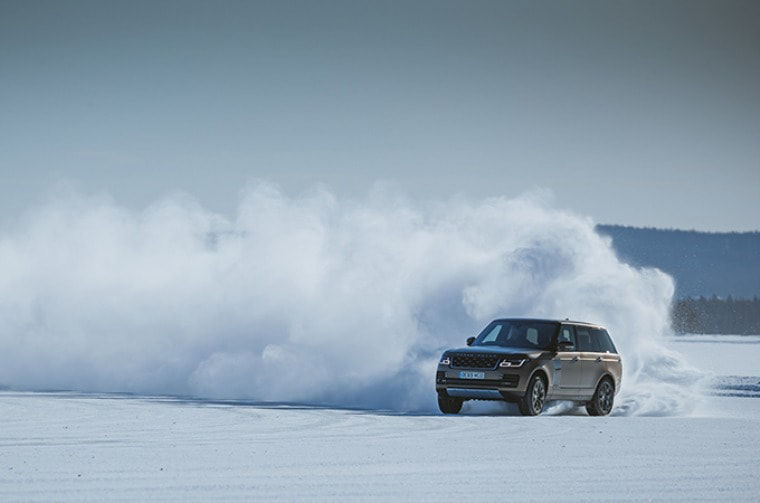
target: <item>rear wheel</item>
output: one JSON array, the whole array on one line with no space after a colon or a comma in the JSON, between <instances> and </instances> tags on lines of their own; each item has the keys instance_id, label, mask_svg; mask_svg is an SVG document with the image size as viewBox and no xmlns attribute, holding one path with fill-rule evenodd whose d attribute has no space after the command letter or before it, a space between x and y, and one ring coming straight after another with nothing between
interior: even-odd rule
<instances>
[{"instance_id":1,"label":"rear wheel","mask_svg":"<svg viewBox=\"0 0 760 503\"><path fill-rule=\"evenodd\" d=\"M519 409L522 414L528 416L533 416L538 415L542 412L546 396L546 384L543 378L537 374L530 379L526 393L518 403Z\"/></svg>"},{"instance_id":2,"label":"rear wheel","mask_svg":"<svg viewBox=\"0 0 760 503\"><path fill-rule=\"evenodd\" d=\"M594 416L604 416L609 414L613 408L614 400L614 386L609 378L604 378L599 384L591 400L586 403L586 409L589 415Z\"/></svg>"},{"instance_id":3,"label":"rear wheel","mask_svg":"<svg viewBox=\"0 0 760 503\"><path fill-rule=\"evenodd\" d=\"M444 396L438 395L438 401L439 409L445 414L455 414L459 413L461 409L464 401L460 398L455 398Z\"/></svg>"}]
</instances>

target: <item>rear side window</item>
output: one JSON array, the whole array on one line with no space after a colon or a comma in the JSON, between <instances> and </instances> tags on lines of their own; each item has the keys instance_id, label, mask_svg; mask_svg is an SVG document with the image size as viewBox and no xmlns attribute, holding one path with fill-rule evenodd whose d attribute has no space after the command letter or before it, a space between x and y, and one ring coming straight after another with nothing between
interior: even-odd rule
<instances>
[{"instance_id":1,"label":"rear side window","mask_svg":"<svg viewBox=\"0 0 760 503\"><path fill-rule=\"evenodd\" d=\"M592 329L591 331L594 341L599 349L596 350L599 352L618 353L607 331L603 329Z\"/></svg>"},{"instance_id":2,"label":"rear side window","mask_svg":"<svg viewBox=\"0 0 760 503\"><path fill-rule=\"evenodd\" d=\"M578 351L585 352L591 352L595 351L594 346L592 343L590 331L587 327L582 327L576 326L577 345Z\"/></svg>"}]
</instances>

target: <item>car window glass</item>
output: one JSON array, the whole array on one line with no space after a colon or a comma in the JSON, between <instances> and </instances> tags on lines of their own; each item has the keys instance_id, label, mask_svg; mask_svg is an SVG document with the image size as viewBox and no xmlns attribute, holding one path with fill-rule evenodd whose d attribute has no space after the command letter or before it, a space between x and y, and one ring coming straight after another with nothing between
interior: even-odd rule
<instances>
[{"instance_id":1,"label":"car window glass","mask_svg":"<svg viewBox=\"0 0 760 503\"><path fill-rule=\"evenodd\" d=\"M606 352L606 341L602 338L602 329L591 329L591 347L593 352Z\"/></svg>"},{"instance_id":2,"label":"car window glass","mask_svg":"<svg viewBox=\"0 0 760 503\"><path fill-rule=\"evenodd\" d=\"M495 325L491 331L484 337L482 341L484 343L497 341L496 340L502 328L502 325Z\"/></svg>"},{"instance_id":3,"label":"car window glass","mask_svg":"<svg viewBox=\"0 0 760 503\"><path fill-rule=\"evenodd\" d=\"M596 351L601 352L605 352L616 353L616 350L606 330L600 329L591 329L592 334L593 342L595 342L597 348Z\"/></svg>"},{"instance_id":4,"label":"car window glass","mask_svg":"<svg viewBox=\"0 0 760 503\"><path fill-rule=\"evenodd\" d=\"M548 322L528 320L496 320L487 326L477 337L473 344L474 346L487 345L496 345L506 347L516 347L534 349L549 349L556 337L559 324L552 322Z\"/></svg>"},{"instance_id":5,"label":"car window glass","mask_svg":"<svg viewBox=\"0 0 760 503\"><path fill-rule=\"evenodd\" d=\"M528 328L526 331L526 338L529 342L533 344L538 345L538 330L535 328Z\"/></svg>"},{"instance_id":6,"label":"car window glass","mask_svg":"<svg viewBox=\"0 0 760 503\"><path fill-rule=\"evenodd\" d=\"M560 333L558 337L558 342L568 341L573 345L566 350L574 350L576 346L576 338L571 326L562 326Z\"/></svg>"},{"instance_id":7,"label":"car window glass","mask_svg":"<svg viewBox=\"0 0 760 503\"><path fill-rule=\"evenodd\" d=\"M577 347L579 351L591 352L596 350L592 346L591 335L589 329L584 327L576 327Z\"/></svg>"},{"instance_id":8,"label":"car window glass","mask_svg":"<svg viewBox=\"0 0 760 503\"><path fill-rule=\"evenodd\" d=\"M607 331L603 329L603 333L607 341L607 345L610 350L610 352L614 353L618 353L618 352L611 337Z\"/></svg>"}]
</instances>

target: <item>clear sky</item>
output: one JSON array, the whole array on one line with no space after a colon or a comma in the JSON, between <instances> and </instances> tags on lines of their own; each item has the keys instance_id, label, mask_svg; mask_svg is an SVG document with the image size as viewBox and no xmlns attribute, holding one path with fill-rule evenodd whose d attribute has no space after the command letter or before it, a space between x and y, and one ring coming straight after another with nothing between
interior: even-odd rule
<instances>
[{"instance_id":1,"label":"clear sky","mask_svg":"<svg viewBox=\"0 0 760 503\"><path fill-rule=\"evenodd\" d=\"M553 189L559 206L572 208L604 223L717 230L760 229L760 1L443 2L377 1L316 2L0 1L0 211L6 218L35 203L59 180L74 180L88 191L107 191L126 206L138 208L176 188L195 194L209 209L232 212L240 186L253 177L272 180L293 194L322 182L341 195L362 197L375 180L392 181L416 199L513 195L537 187Z\"/></svg>"}]
</instances>

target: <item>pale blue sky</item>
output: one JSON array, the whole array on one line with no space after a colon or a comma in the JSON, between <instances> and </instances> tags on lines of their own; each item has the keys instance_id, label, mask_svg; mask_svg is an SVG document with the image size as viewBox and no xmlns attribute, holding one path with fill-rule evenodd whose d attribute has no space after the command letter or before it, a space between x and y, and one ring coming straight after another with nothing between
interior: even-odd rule
<instances>
[{"instance_id":1,"label":"pale blue sky","mask_svg":"<svg viewBox=\"0 0 760 503\"><path fill-rule=\"evenodd\" d=\"M760 2L743 2L533 2L189 2L49 2L0 0L0 211L7 218L36 203L59 180L74 180L87 191L107 191L126 206L139 208L170 190L186 190L212 210L232 212L239 189L251 177L272 180L293 194L322 182L341 195L361 197L376 180L391 181L416 198L511 196L536 187L553 189L559 203L605 223L718 230L760 229Z\"/></svg>"}]
</instances>

